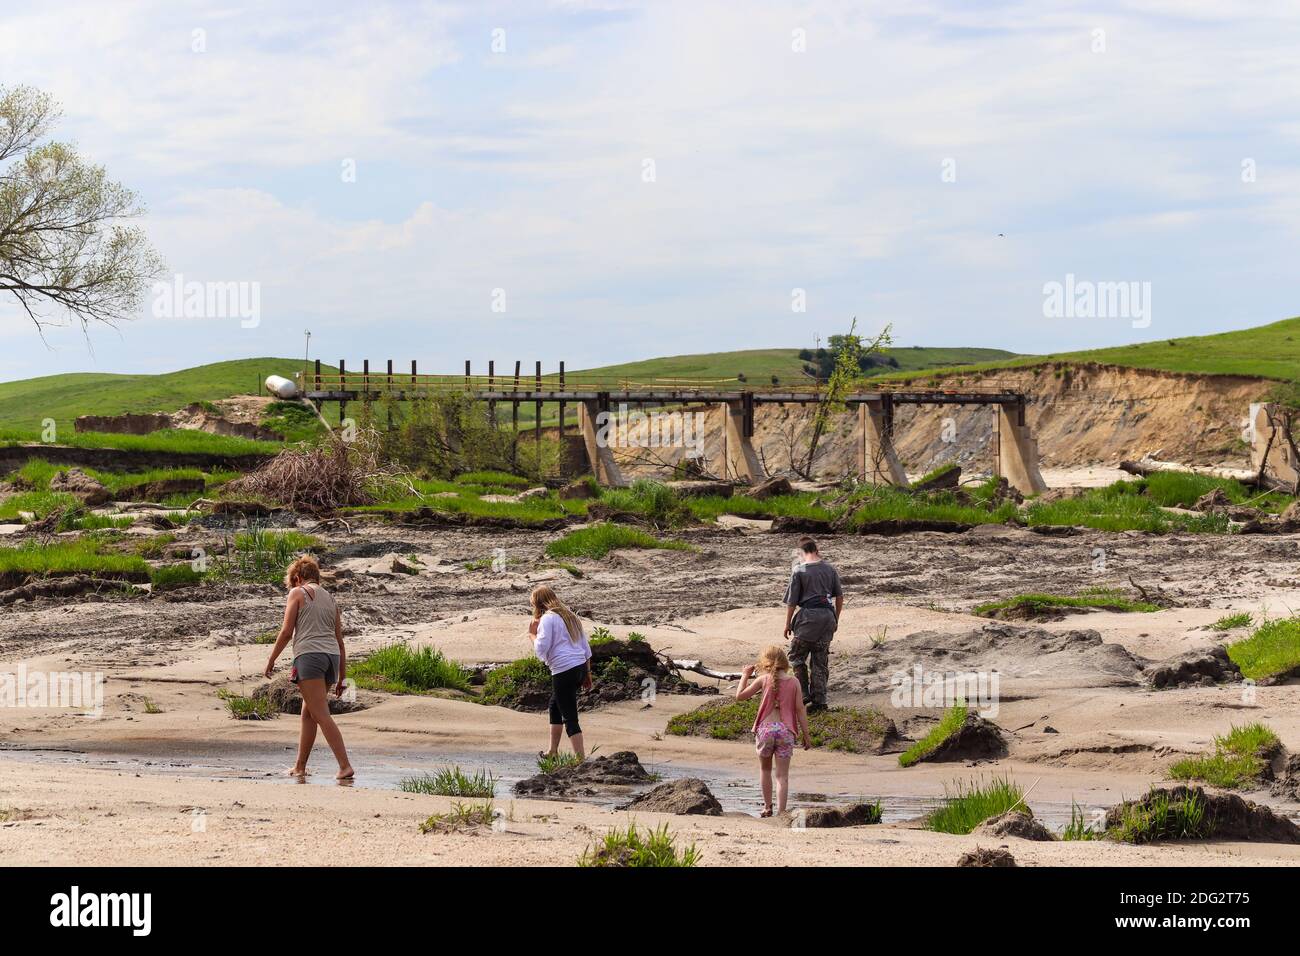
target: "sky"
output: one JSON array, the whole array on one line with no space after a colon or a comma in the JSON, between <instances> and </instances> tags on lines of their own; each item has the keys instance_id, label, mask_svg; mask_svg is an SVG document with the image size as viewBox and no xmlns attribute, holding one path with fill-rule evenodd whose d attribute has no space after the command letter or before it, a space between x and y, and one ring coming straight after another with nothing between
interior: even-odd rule
<instances>
[{"instance_id":1,"label":"sky","mask_svg":"<svg viewBox=\"0 0 1300 956\"><path fill-rule=\"evenodd\" d=\"M895 344L1059 351L1244 328L1299 314L1293 261L1300 233L1300 21L1292 4L1178 0L1090 3L873 2L560 2L187 2L183 0L0 0L0 86L33 85L56 96L64 112L55 134L139 194L148 209L140 221L167 266L140 315L116 328L52 328L42 338L12 303L0 299L0 381L73 371L162 372L230 358L303 355L309 329L311 356L439 371L534 360L575 369L656 356L750 348L811 346L856 322L868 334L890 325ZM1132 283L1128 307L1048 309L1048 286ZM243 314L208 306L187 318L166 293L179 281L206 289L239 282L250 306Z\"/></svg>"}]
</instances>

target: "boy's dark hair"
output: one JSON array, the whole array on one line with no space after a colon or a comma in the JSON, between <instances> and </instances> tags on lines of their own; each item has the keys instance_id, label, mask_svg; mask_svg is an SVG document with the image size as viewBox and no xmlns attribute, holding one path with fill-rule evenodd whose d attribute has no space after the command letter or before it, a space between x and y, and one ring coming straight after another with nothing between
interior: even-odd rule
<instances>
[{"instance_id":1,"label":"boy's dark hair","mask_svg":"<svg viewBox=\"0 0 1300 956\"><path fill-rule=\"evenodd\" d=\"M808 536L804 536L799 539L798 546L801 551L806 554L818 554L818 547L814 539Z\"/></svg>"}]
</instances>

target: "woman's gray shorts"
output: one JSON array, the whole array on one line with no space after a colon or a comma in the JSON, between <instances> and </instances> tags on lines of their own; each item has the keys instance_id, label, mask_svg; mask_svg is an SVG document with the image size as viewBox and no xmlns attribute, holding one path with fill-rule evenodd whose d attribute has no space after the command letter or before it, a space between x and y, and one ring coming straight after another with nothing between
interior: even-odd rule
<instances>
[{"instance_id":1,"label":"woman's gray shorts","mask_svg":"<svg viewBox=\"0 0 1300 956\"><path fill-rule=\"evenodd\" d=\"M290 678L291 682L298 683L303 680L324 679L328 688L337 683L339 656L320 652L308 652L294 658Z\"/></svg>"}]
</instances>

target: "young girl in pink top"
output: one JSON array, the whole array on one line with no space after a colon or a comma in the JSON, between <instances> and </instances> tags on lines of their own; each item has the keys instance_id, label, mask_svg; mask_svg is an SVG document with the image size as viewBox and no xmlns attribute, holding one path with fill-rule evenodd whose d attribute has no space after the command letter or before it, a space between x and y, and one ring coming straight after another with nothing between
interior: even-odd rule
<instances>
[{"instance_id":1,"label":"young girl in pink top","mask_svg":"<svg viewBox=\"0 0 1300 956\"><path fill-rule=\"evenodd\" d=\"M775 759L778 813L785 813L787 806L789 767L796 739L801 739L804 750L810 749L807 714L799 681L789 673L791 666L784 649L773 644L764 649L757 664L744 667L735 698L743 702L762 690L763 694L753 728L761 772L761 786L765 807L761 817L772 817L772 768ZM755 669L763 673L754 681Z\"/></svg>"}]
</instances>

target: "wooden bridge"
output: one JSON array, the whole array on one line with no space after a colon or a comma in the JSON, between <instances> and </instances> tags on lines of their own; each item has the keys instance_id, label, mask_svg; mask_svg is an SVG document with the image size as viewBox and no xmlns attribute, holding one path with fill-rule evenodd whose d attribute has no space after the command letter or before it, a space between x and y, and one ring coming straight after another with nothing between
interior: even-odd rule
<instances>
[{"instance_id":1,"label":"wooden bridge","mask_svg":"<svg viewBox=\"0 0 1300 956\"><path fill-rule=\"evenodd\" d=\"M383 371L374 371L365 360L359 372L348 372L346 361L340 360L337 373L324 372L318 359L311 374L299 383L301 393L315 405L337 401L341 420L349 403L416 401L455 392L489 404L489 414L496 423L499 405L510 405L513 429L518 433L520 406L534 405L538 441L544 405L558 405L560 430L563 435L568 405L575 406L591 470L603 484L625 484L611 449L598 439L597 422L607 421L622 407L714 405L725 409L723 475L755 482L764 477L762 465L750 441L754 435L754 409L761 404L815 404L826 400L826 383L812 380L794 385L756 385L739 378L721 379L655 378L649 382L607 375L567 374L563 361L554 373L544 373L540 361L527 376L517 361L511 373L499 374L491 361L485 374L475 374L466 360L464 375L423 374L412 360L409 373L395 370L390 359ZM1047 488L1039 472L1037 448L1025 420L1026 395L993 383L958 390L918 387L909 383L881 383L871 388L860 388L840 399L846 405L857 410L860 422L859 473L863 479L906 486L907 478L893 448L894 411L900 405L980 405L994 408L997 471L1023 492L1032 493Z\"/></svg>"}]
</instances>

